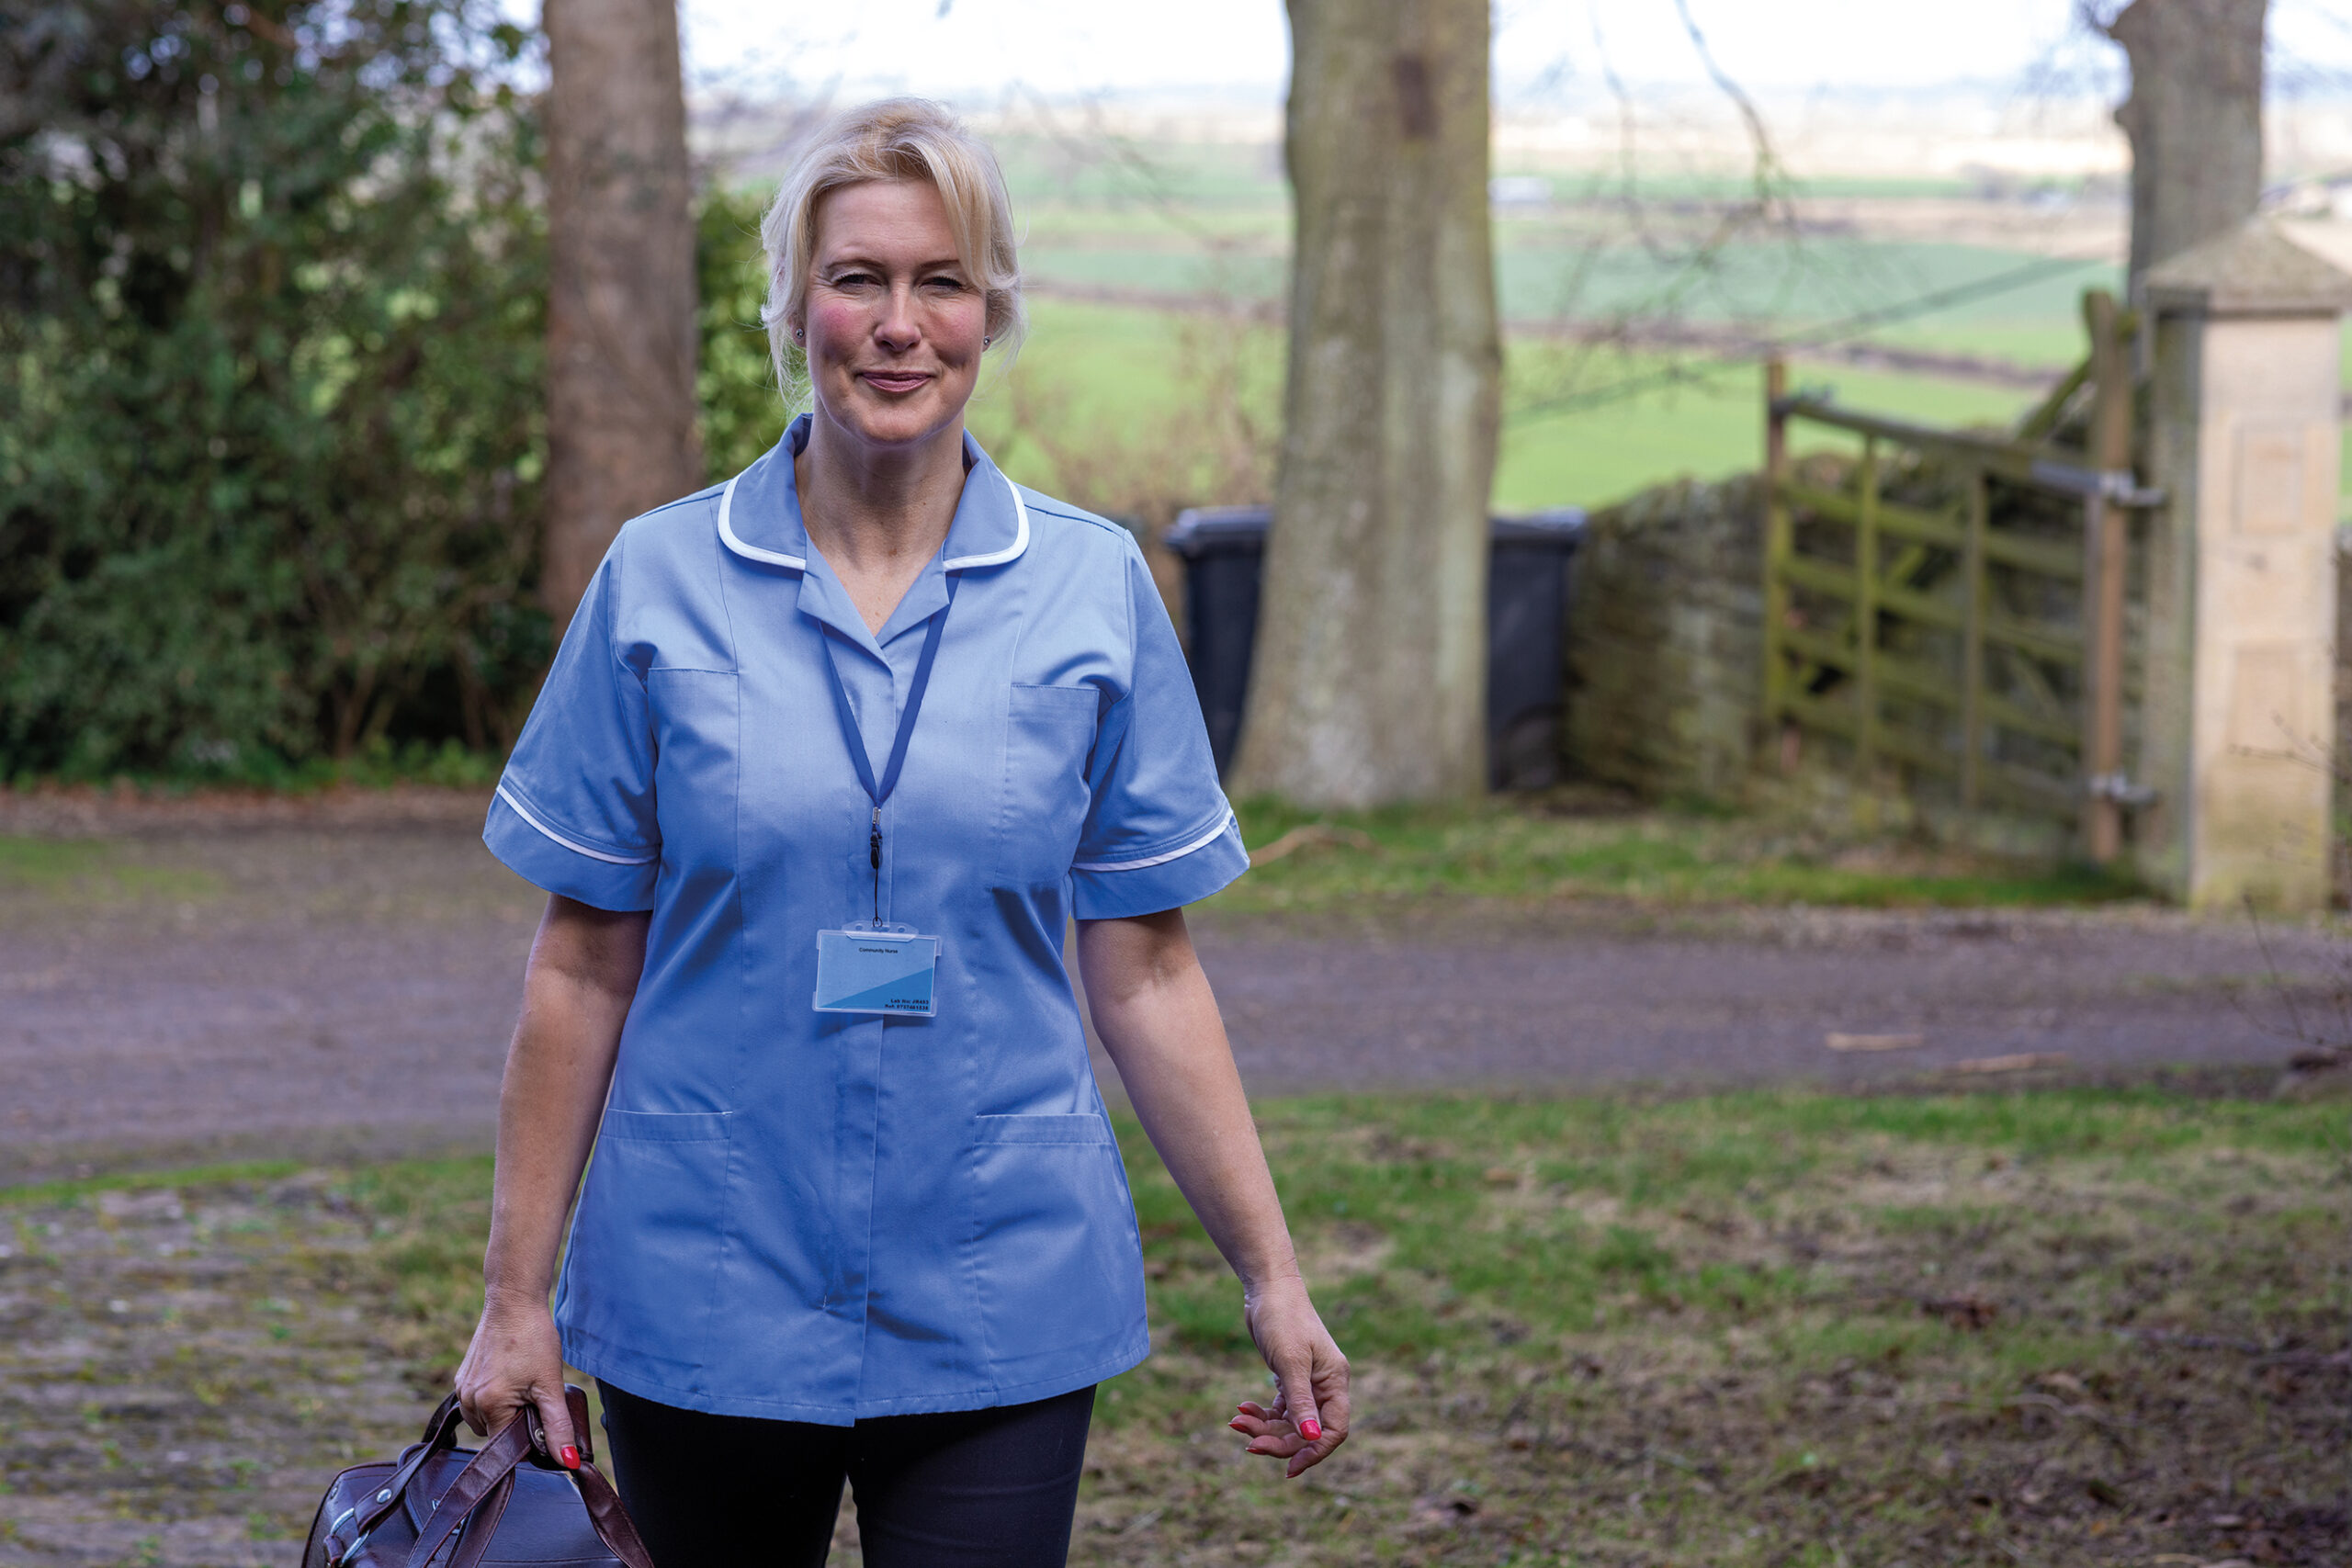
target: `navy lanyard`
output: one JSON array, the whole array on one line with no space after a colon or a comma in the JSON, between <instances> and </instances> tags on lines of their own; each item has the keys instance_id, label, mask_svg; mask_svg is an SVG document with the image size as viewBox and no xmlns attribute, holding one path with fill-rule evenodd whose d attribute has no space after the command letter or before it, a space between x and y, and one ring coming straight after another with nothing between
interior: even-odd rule
<instances>
[{"instance_id":1,"label":"navy lanyard","mask_svg":"<svg viewBox=\"0 0 2352 1568\"><path fill-rule=\"evenodd\" d=\"M873 805L868 853L874 874L875 921L879 922L878 882L883 849L880 811L896 788L930 679L946 620L960 582L960 575L947 574L947 604L933 615L882 777L877 787L867 750L839 671L831 637L825 637L826 664L841 730L858 778Z\"/></svg>"}]
</instances>

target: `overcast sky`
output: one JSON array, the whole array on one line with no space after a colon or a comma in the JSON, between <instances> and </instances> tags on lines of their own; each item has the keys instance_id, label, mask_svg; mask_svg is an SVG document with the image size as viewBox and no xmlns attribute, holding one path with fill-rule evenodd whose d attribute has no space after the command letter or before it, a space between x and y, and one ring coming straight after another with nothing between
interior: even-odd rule
<instances>
[{"instance_id":1,"label":"overcast sky","mask_svg":"<svg viewBox=\"0 0 2352 1568\"><path fill-rule=\"evenodd\" d=\"M1053 95L1218 87L1273 100L1287 76L1287 29L1281 0L870 0L840 8L763 0L683 0L689 71L699 85L879 88L983 100L1016 84ZM2018 85L2041 63L2096 69L2107 50L2070 35L2070 0L1688 0L1690 12L1722 66L1742 83L1762 88L1902 88L1963 81ZM1626 80L1652 83L1700 81L1702 68L1669 0L1497 0L1498 80L1508 93L1544 78L1597 86L1605 62ZM2343 70L2352 63L2352 0L2273 0L2273 56Z\"/></svg>"}]
</instances>

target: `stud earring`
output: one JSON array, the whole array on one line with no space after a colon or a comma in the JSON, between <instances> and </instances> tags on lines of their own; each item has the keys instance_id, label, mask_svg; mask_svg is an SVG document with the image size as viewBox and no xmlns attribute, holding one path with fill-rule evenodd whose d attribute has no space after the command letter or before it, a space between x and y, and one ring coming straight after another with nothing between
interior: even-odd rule
<instances>
[{"instance_id":1,"label":"stud earring","mask_svg":"<svg viewBox=\"0 0 2352 1568\"><path fill-rule=\"evenodd\" d=\"M796 329L793 335L796 343L805 343L805 330Z\"/></svg>"},{"instance_id":2,"label":"stud earring","mask_svg":"<svg viewBox=\"0 0 2352 1568\"><path fill-rule=\"evenodd\" d=\"M983 342L984 350L992 344L992 336L988 335L984 335Z\"/></svg>"}]
</instances>

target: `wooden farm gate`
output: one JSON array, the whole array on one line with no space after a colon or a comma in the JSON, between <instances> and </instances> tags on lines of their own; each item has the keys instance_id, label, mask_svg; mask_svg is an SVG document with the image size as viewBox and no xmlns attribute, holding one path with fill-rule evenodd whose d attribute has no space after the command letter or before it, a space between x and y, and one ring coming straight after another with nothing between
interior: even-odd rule
<instances>
[{"instance_id":1,"label":"wooden farm gate","mask_svg":"<svg viewBox=\"0 0 2352 1568\"><path fill-rule=\"evenodd\" d=\"M2133 324L2103 291L2085 297L2091 354L2008 438L1927 427L1839 408L1824 396L1788 393L1782 363L1769 363L1763 640L1763 716L1785 759L1811 736L1831 738L1866 780L1892 763L1972 814L1989 808L2078 825L2084 852L2104 862L2120 849L2122 811L2141 799L2124 773L2131 558L2128 514L2163 499L2134 481L2128 339ZM1849 468L1791 457L1790 425L1802 421L1859 435L1860 458Z\"/></svg>"}]
</instances>

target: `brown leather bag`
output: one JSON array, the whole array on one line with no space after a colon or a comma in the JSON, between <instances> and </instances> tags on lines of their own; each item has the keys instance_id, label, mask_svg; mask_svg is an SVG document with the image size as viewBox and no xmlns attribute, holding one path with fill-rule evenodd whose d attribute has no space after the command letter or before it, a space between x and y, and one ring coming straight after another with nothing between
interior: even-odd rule
<instances>
[{"instance_id":1,"label":"brown leather bag","mask_svg":"<svg viewBox=\"0 0 2352 1568\"><path fill-rule=\"evenodd\" d=\"M566 1385L567 1404L582 1461L578 1471L566 1471L549 1450L536 1406L527 1404L477 1451L455 1447L460 1416L456 1394L447 1396L428 1422L422 1438L393 1461L345 1469L332 1483L311 1527L302 1568L475 1568L483 1564L561 1563L567 1568L654 1568L616 1494L592 1463L587 1400L581 1388Z\"/></svg>"}]
</instances>

